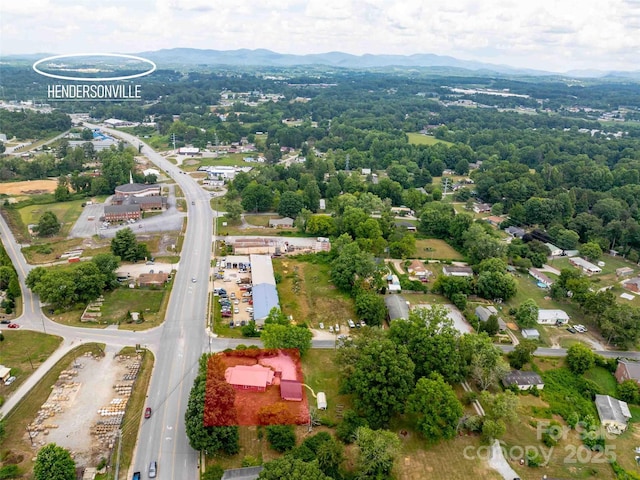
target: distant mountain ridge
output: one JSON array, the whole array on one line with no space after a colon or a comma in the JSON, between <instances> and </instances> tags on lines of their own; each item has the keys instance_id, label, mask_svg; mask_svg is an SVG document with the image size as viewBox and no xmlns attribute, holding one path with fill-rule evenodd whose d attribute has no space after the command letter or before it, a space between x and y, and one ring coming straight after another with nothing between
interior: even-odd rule
<instances>
[{"instance_id":1,"label":"distant mountain ridge","mask_svg":"<svg viewBox=\"0 0 640 480\"><path fill-rule=\"evenodd\" d=\"M519 68L476 61L462 60L453 57L427 53L423 54L403 55L370 54L356 55L336 51L317 54L308 54L302 55L278 53L265 49L253 49L222 50L187 48L174 48L141 52L133 54L155 61L161 69L165 65L186 67L200 65L212 66L217 65L253 67L289 67L311 65L354 69L389 68L429 68L464 70L472 73L541 76L565 76L577 78L619 78L633 80L640 80L640 71L603 71L595 69L575 70L567 72L553 72L540 70ZM35 61L53 54L41 54L5 55L3 60Z\"/></svg>"}]
</instances>

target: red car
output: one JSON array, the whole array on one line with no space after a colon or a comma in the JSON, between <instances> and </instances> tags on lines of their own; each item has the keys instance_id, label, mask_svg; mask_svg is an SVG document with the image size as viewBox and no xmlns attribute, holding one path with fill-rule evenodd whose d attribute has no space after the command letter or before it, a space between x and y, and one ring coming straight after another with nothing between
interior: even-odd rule
<instances>
[{"instance_id":1,"label":"red car","mask_svg":"<svg viewBox=\"0 0 640 480\"><path fill-rule=\"evenodd\" d=\"M7 328L14 329L20 328L20 325L16 323L10 323Z\"/></svg>"},{"instance_id":2,"label":"red car","mask_svg":"<svg viewBox=\"0 0 640 480\"><path fill-rule=\"evenodd\" d=\"M145 419L149 419L151 416L152 411L150 407L148 407L145 409L145 413L144 415Z\"/></svg>"}]
</instances>

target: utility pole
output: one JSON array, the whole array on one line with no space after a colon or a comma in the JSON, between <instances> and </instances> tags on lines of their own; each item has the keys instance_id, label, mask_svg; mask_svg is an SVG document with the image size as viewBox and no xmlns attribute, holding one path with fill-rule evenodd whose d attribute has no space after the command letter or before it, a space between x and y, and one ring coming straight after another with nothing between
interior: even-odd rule
<instances>
[{"instance_id":1,"label":"utility pole","mask_svg":"<svg viewBox=\"0 0 640 480\"><path fill-rule=\"evenodd\" d=\"M173 148L175 151L176 147L176 138L175 133L172 133L171 135L171 139L173 144Z\"/></svg>"},{"instance_id":2,"label":"utility pole","mask_svg":"<svg viewBox=\"0 0 640 480\"><path fill-rule=\"evenodd\" d=\"M445 195L446 196L449 185L449 177L447 177L443 179L442 184L444 188L443 195Z\"/></svg>"},{"instance_id":3,"label":"utility pole","mask_svg":"<svg viewBox=\"0 0 640 480\"><path fill-rule=\"evenodd\" d=\"M121 449L122 441L122 430L118 429L117 435L118 443L118 447L116 461L115 473L114 478L115 480L119 480L119 465Z\"/></svg>"}]
</instances>

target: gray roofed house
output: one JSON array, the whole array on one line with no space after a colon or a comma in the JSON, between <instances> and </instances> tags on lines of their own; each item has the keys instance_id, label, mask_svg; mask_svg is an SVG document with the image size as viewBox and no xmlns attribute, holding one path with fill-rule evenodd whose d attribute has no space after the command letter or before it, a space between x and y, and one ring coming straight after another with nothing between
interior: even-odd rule
<instances>
[{"instance_id":1,"label":"gray roofed house","mask_svg":"<svg viewBox=\"0 0 640 480\"><path fill-rule=\"evenodd\" d=\"M270 219L269 222L269 227L276 228L292 228L294 225L294 219L293 219L289 217L285 217L281 219Z\"/></svg>"},{"instance_id":2,"label":"gray roofed house","mask_svg":"<svg viewBox=\"0 0 640 480\"><path fill-rule=\"evenodd\" d=\"M607 395L595 395L595 401L597 410L602 426L606 428L608 432L615 434L620 434L625 431L629 420L632 416L629 410L627 403Z\"/></svg>"},{"instance_id":3,"label":"gray roofed house","mask_svg":"<svg viewBox=\"0 0 640 480\"><path fill-rule=\"evenodd\" d=\"M524 229L518 227L512 226L505 228L505 232L512 237L518 238L522 238L525 234L526 233Z\"/></svg>"},{"instance_id":4,"label":"gray roofed house","mask_svg":"<svg viewBox=\"0 0 640 480\"><path fill-rule=\"evenodd\" d=\"M443 268L443 274L446 276L462 276L473 277L473 271L471 267L463 266L455 266L445 265Z\"/></svg>"},{"instance_id":5,"label":"gray roofed house","mask_svg":"<svg viewBox=\"0 0 640 480\"><path fill-rule=\"evenodd\" d=\"M256 467L248 467L233 469L225 470L221 480L256 480L259 476L264 467L262 466L258 466Z\"/></svg>"},{"instance_id":6,"label":"gray roofed house","mask_svg":"<svg viewBox=\"0 0 640 480\"><path fill-rule=\"evenodd\" d=\"M387 308L388 314L387 316L389 321L400 319L408 320L409 316L409 305L405 298L401 295L397 294L391 294L384 297L385 304Z\"/></svg>"},{"instance_id":7,"label":"gray roofed house","mask_svg":"<svg viewBox=\"0 0 640 480\"><path fill-rule=\"evenodd\" d=\"M509 387L512 385L516 385L521 390L528 390L535 386L538 389L544 389L544 383L540 375L534 372L530 371L513 370L503 378L502 382L505 387Z\"/></svg>"},{"instance_id":8,"label":"gray roofed house","mask_svg":"<svg viewBox=\"0 0 640 480\"><path fill-rule=\"evenodd\" d=\"M528 339L539 340L540 338L540 334L538 330L534 328L529 328L531 329L522 329L521 331L523 338Z\"/></svg>"},{"instance_id":9,"label":"gray roofed house","mask_svg":"<svg viewBox=\"0 0 640 480\"><path fill-rule=\"evenodd\" d=\"M475 314L481 322L486 322L492 314L498 317L498 322L500 330L502 331L506 330L507 326L503 319L499 317L498 312L495 307L491 306L486 307L478 306L475 310Z\"/></svg>"}]
</instances>

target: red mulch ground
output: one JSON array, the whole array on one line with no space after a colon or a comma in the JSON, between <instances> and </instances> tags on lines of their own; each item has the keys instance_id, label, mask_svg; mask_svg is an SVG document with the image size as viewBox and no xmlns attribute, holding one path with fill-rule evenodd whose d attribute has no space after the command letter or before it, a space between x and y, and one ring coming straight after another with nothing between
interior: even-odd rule
<instances>
[{"instance_id":1,"label":"red mulch ground","mask_svg":"<svg viewBox=\"0 0 640 480\"><path fill-rule=\"evenodd\" d=\"M309 415L307 388L302 387L303 400L299 402L286 401L282 400L280 395L279 378L274 378L274 385L267 386L265 393L236 389L236 395L234 404L238 413L238 425L249 426L259 425L258 418L258 412L262 407L278 403L284 404L292 417L297 419L294 423L299 424L308 423ZM259 363L267 367L284 372L284 377L290 380L294 371L297 380L304 384L304 379L298 351L294 349L290 350L283 349L275 351L262 350L258 357L252 358L236 356L239 352L220 353L222 360L226 367L231 367L239 365L253 365ZM267 362L262 362L263 358ZM204 407L209 408L209 404Z\"/></svg>"}]
</instances>

